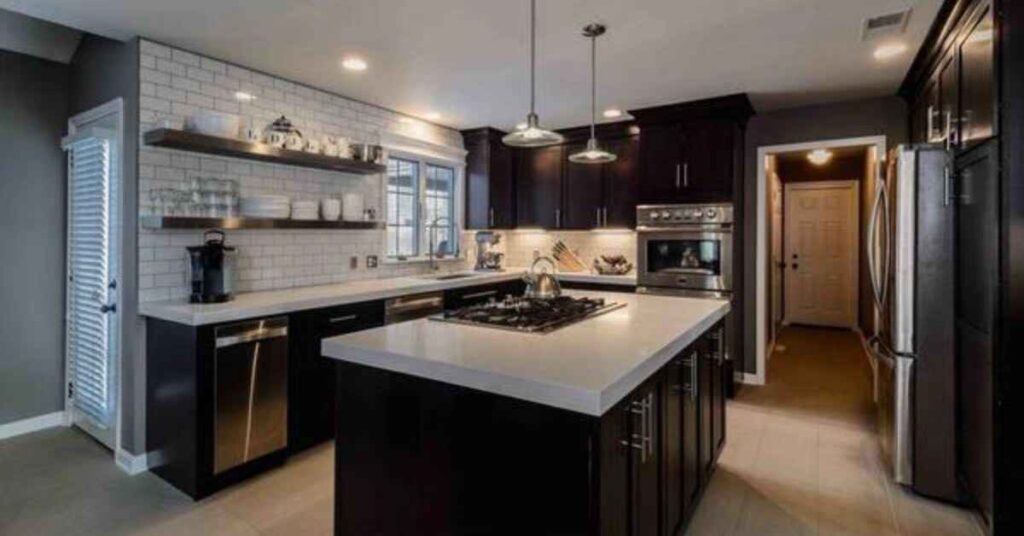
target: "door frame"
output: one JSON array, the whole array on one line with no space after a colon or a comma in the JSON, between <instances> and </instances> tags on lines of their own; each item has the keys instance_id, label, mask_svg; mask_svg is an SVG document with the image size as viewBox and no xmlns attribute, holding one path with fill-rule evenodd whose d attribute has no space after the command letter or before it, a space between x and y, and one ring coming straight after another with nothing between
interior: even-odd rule
<instances>
[{"instance_id":1,"label":"door frame","mask_svg":"<svg viewBox=\"0 0 1024 536\"><path fill-rule=\"evenodd\" d=\"M848 325L842 326L852 330L856 329L859 321L858 315L860 298L859 293L860 241L860 198L859 191L860 181L852 180L837 180L833 181L815 181L791 183L783 183L783 251L785 256L787 240L785 231L789 220L786 213L791 205L786 201L792 191L799 190L844 189L852 196L852 202L849 208L852 224L848 231L850 243L855 245L852 256L849 260L851 264L850 277L846 283L853 299L849 305L851 310L847 311L850 321ZM792 324L786 305L786 301L783 296L783 321L785 325ZM787 272L783 269L782 273L784 289L789 287L785 281Z\"/></svg>"},{"instance_id":2,"label":"door frame","mask_svg":"<svg viewBox=\"0 0 1024 536\"><path fill-rule=\"evenodd\" d=\"M122 432L124 379L122 369L124 351L123 344L124 316L124 293L125 253L123 249L126 217L124 213L125 179L124 159L125 145L125 111L124 100L120 97L68 118L68 135L62 140L62 144L70 143L78 136L83 125L111 115L117 115L117 130L116 137L118 145L117 162L119 172L117 194L110 204L116 204L119 211L119 219L110 223L120 227L118 238L119 255L112 267L116 283L114 303L118 306L115 323L116 343L113 359L113 367L115 391L113 445L112 453L116 457L124 451L122 444ZM70 355L65 334L64 373L62 387L64 394L64 426L72 426L74 408L67 387L71 379ZM65 294L65 332L66 328L69 295L66 287ZM72 221L67 217L65 243L70 236ZM66 255L65 284L70 267L70 256ZM71 208L69 198L67 209Z\"/></svg>"},{"instance_id":3,"label":"door frame","mask_svg":"<svg viewBox=\"0 0 1024 536\"><path fill-rule=\"evenodd\" d=\"M887 137L883 135L835 139L776 145L761 146L757 147L756 203L755 264L755 345L756 369L754 373L744 373L742 382L757 385L763 385L767 382L766 357L770 351L769 346L775 341L769 341L766 331L768 262L768 229L767 184L766 159L768 155L785 152L808 151L820 148L836 148L854 146L875 146L879 156L879 165L884 166L887 143Z\"/></svg>"}]
</instances>

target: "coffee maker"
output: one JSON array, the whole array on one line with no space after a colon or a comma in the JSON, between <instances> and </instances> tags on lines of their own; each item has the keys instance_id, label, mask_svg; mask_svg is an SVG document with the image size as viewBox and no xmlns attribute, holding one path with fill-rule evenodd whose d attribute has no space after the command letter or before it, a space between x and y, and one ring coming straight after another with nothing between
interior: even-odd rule
<instances>
[{"instance_id":1,"label":"coffee maker","mask_svg":"<svg viewBox=\"0 0 1024 536\"><path fill-rule=\"evenodd\" d=\"M187 247L189 259L189 279L191 287L189 301L193 303L221 303L231 300L234 289L234 284L236 248L225 246L225 234L222 230L215 229L204 232L204 245Z\"/></svg>"},{"instance_id":2,"label":"coffee maker","mask_svg":"<svg viewBox=\"0 0 1024 536\"><path fill-rule=\"evenodd\" d=\"M475 268L478 271L501 271L504 254L493 249L500 243L501 235L488 231L480 231L476 233L475 238L477 245L477 258Z\"/></svg>"}]
</instances>

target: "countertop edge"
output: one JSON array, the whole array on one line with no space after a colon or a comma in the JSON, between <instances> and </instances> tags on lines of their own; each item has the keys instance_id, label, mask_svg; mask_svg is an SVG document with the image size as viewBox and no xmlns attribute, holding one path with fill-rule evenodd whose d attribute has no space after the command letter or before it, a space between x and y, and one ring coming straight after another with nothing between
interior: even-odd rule
<instances>
[{"instance_id":1,"label":"countertop edge","mask_svg":"<svg viewBox=\"0 0 1024 536\"><path fill-rule=\"evenodd\" d=\"M404 276L391 278L360 280L351 283L395 280L394 287L360 291L344 292L344 283L324 286L324 295L291 299L282 299L277 303L250 306L242 305L232 308L232 303L210 305L221 309L197 312L185 310L192 305L182 301L162 301L140 302L138 306L139 315L191 326L200 326L270 316L289 314L294 312L390 298L424 292L434 292L514 280L521 276L522 270L510 267L507 271L490 273L483 272L468 278L438 281L409 282L419 276ZM635 277L576 273L561 273L557 276L564 281L596 282L614 285L631 286L636 284ZM315 287L295 287L294 292L307 292ZM288 292L288 288L273 292Z\"/></svg>"}]
</instances>

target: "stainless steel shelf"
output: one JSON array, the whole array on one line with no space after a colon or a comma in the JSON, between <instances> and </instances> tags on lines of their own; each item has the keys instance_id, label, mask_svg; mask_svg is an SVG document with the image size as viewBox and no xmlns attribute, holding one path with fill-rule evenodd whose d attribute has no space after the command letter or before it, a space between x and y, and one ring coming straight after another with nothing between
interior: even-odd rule
<instances>
[{"instance_id":1,"label":"stainless steel shelf","mask_svg":"<svg viewBox=\"0 0 1024 536\"><path fill-rule=\"evenodd\" d=\"M141 221L142 227L146 229L210 229L214 228L229 230L254 229L307 229L336 230L363 230L380 229L384 228L384 223L379 221L341 221L305 220L258 218L219 218L197 217L159 216L142 216Z\"/></svg>"}]
</instances>

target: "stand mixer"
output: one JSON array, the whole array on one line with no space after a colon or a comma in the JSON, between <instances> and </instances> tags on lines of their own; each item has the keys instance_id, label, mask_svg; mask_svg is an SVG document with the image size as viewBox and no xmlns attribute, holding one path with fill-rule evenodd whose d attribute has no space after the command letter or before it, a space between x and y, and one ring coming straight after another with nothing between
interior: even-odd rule
<instances>
[{"instance_id":1,"label":"stand mixer","mask_svg":"<svg viewBox=\"0 0 1024 536\"><path fill-rule=\"evenodd\" d=\"M495 233L490 231L480 231L476 233L475 238L477 245L477 256L475 270L480 271L501 271L504 254L493 249L501 242L501 235Z\"/></svg>"}]
</instances>

